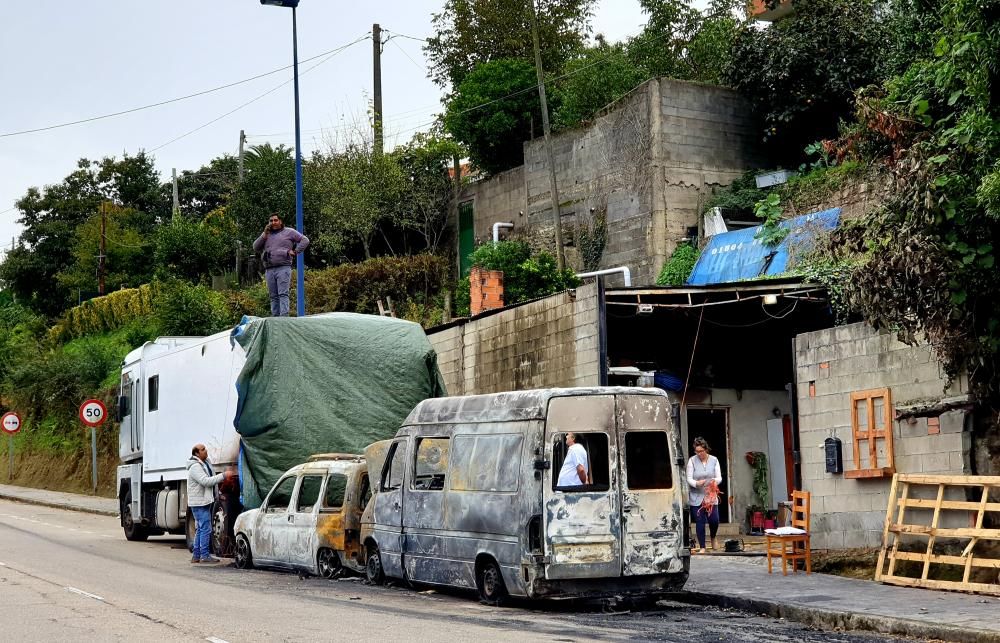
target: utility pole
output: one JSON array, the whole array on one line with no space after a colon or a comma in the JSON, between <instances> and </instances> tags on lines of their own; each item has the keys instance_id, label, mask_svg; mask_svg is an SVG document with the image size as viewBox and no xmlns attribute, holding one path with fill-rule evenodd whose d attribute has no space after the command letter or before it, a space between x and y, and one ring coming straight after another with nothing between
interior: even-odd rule
<instances>
[{"instance_id":1,"label":"utility pole","mask_svg":"<svg viewBox=\"0 0 1000 643\"><path fill-rule=\"evenodd\" d=\"M538 32L535 0L530 0L530 12L532 37L540 103L543 130L547 160L549 172L550 186L557 266L560 271L564 269L565 263L562 229L556 173L550 133L550 127L544 79L544 71L540 51L540 44Z\"/></svg>"},{"instance_id":2,"label":"utility pole","mask_svg":"<svg viewBox=\"0 0 1000 643\"><path fill-rule=\"evenodd\" d=\"M244 151L246 138L245 131L241 129L240 132L239 143L238 166L238 174L239 182L242 183L244 176Z\"/></svg>"},{"instance_id":3,"label":"utility pole","mask_svg":"<svg viewBox=\"0 0 1000 643\"><path fill-rule=\"evenodd\" d=\"M98 292L102 297L105 293L105 260L106 238L106 212L105 201L100 202L100 215L101 219L100 228L99 251L98 262Z\"/></svg>"},{"instance_id":4,"label":"utility pole","mask_svg":"<svg viewBox=\"0 0 1000 643\"><path fill-rule=\"evenodd\" d=\"M374 110L373 119L373 146L375 153L381 155L384 149L383 140L383 119L382 96L381 61L382 44L381 39L381 29L379 23L374 23L372 29L373 53L373 106Z\"/></svg>"},{"instance_id":5,"label":"utility pole","mask_svg":"<svg viewBox=\"0 0 1000 643\"><path fill-rule=\"evenodd\" d=\"M172 219L175 220L178 218L180 210L178 186L178 182L176 168L172 168Z\"/></svg>"}]
</instances>

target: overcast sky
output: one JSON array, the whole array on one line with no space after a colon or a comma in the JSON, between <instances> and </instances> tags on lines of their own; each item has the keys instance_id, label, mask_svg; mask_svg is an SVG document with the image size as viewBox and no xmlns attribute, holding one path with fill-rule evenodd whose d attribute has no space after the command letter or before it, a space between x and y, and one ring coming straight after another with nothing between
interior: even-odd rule
<instances>
[{"instance_id":1,"label":"overcast sky","mask_svg":"<svg viewBox=\"0 0 1000 643\"><path fill-rule=\"evenodd\" d=\"M291 63L291 11L262 5L256 0L33 0L29 2L4 2L0 16L0 134L42 127L128 109L217 87L279 68ZM165 181L172 168L195 170L214 156L237 151L240 128L246 130L249 143L294 143L291 83L184 138L166 143L221 116L292 78L290 70L182 102L95 122L0 139L0 254L18 232L14 203L29 187L58 182L73 169L76 160L150 150ZM364 116L372 85L371 23L377 22L395 38L385 45L383 56L383 99L388 143L405 142L440 110L440 91L427 77L421 42L404 36L423 38L431 35L431 14L441 8L444 0L393 0L372 3L335 0L303 0L298 11L300 61L370 36L303 74L325 58L299 65L304 153L324 143L322 128L341 128ZM637 33L645 22L637 0L599 0L592 27L613 41Z\"/></svg>"}]
</instances>

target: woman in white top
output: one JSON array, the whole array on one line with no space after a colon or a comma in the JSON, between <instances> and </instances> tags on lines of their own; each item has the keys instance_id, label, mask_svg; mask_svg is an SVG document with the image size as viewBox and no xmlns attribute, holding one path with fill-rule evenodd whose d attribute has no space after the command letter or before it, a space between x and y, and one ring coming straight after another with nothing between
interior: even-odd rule
<instances>
[{"instance_id":1,"label":"woman in white top","mask_svg":"<svg viewBox=\"0 0 1000 643\"><path fill-rule=\"evenodd\" d=\"M711 511L702 506L705 500L708 483L713 480L717 485L721 485L722 479L721 469L718 459L710 454L710 447L704 438L698 437L692 442L695 453L687 462L686 475L689 488L689 502L692 520L696 525L696 531L700 549L699 553L705 554L705 524L709 525L713 551L718 549L716 538L719 524L718 495L713 499Z\"/></svg>"}]
</instances>

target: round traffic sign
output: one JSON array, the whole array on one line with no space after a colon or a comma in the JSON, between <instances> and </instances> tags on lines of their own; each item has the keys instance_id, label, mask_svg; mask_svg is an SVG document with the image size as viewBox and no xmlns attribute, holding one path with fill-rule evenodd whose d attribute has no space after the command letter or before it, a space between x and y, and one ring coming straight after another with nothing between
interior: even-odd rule
<instances>
[{"instance_id":1,"label":"round traffic sign","mask_svg":"<svg viewBox=\"0 0 1000 643\"><path fill-rule=\"evenodd\" d=\"M106 406L99 400L95 399L91 399L84 402L79 409L79 416L82 422L88 426L93 427L99 426L105 421L107 414Z\"/></svg>"},{"instance_id":2,"label":"round traffic sign","mask_svg":"<svg viewBox=\"0 0 1000 643\"><path fill-rule=\"evenodd\" d=\"M16 412L9 412L4 414L0 420L0 428L5 433L12 435L19 432L21 428L21 418Z\"/></svg>"}]
</instances>

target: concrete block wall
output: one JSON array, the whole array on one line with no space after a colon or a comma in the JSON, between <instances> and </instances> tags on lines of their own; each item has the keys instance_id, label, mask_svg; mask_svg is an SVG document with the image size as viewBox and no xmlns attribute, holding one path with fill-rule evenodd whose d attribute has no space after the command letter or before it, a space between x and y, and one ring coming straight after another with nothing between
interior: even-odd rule
<instances>
[{"instance_id":1,"label":"concrete block wall","mask_svg":"<svg viewBox=\"0 0 1000 643\"><path fill-rule=\"evenodd\" d=\"M895 410L914 405L927 405L968 394L968 383L965 377L948 386L943 371L928 345L906 346L889 334L876 332L866 324L860 323L803 334L796 337L796 376L803 489L812 492L812 546L818 548L879 547L891 479L848 479L842 474L826 474L823 441L830 436L842 440L845 471L853 469L853 443L851 419L851 392L889 387ZM946 411L937 417L893 421L895 472L902 473L970 474L971 433L967 431L966 411Z\"/></svg>"},{"instance_id":2,"label":"concrete block wall","mask_svg":"<svg viewBox=\"0 0 1000 643\"><path fill-rule=\"evenodd\" d=\"M599 343L597 286L590 284L532 302L510 308L437 331L430 329L427 335L437 353L438 361L449 395L466 395L548 387L595 386L599 384Z\"/></svg>"},{"instance_id":3,"label":"concrete block wall","mask_svg":"<svg viewBox=\"0 0 1000 643\"><path fill-rule=\"evenodd\" d=\"M565 243L572 243L574 227L592 225L594 214L605 213L608 234L598 268L628 265L636 285L653 284L663 263L689 228L696 226L701 205L713 187L728 184L748 168L763 165L757 146L759 135L750 108L737 93L726 88L657 78L643 85L584 128L565 132L552 137ZM544 143L541 138L526 142L524 166L465 187L459 201L473 201L476 238L488 240L494 221L512 221L516 226L511 234L529 239L534 247L552 250L554 242L550 183ZM573 268L583 268L579 248L569 247L566 254Z\"/></svg>"}]
</instances>

